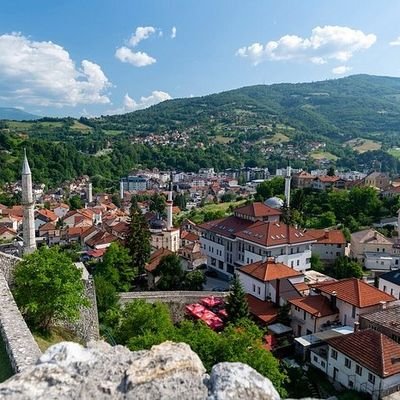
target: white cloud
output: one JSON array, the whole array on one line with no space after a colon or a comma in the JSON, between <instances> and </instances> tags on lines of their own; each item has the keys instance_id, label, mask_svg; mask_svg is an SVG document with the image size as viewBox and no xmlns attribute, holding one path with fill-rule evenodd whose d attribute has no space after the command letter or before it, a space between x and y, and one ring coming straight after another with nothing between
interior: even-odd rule
<instances>
[{"instance_id":1,"label":"white cloud","mask_svg":"<svg viewBox=\"0 0 400 400\"><path fill-rule=\"evenodd\" d=\"M351 70L353 68L343 65L342 66L338 66L332 69L332 73L336 75L341 75L345 74Z\"/></svg>"},{"instance_id":2,"label":"white cloud","mask_svg":"<svg viewBox=\"0 0 400 400\"><path fill-rule=\"evenodd\" d=\"M390 46L400 46L400 36L397 37L397 38L389 43Z\"/></svg>"},{"instance_id":3,"label":"white cloud","mask_svg":"<svg viewBox=\"0 0 400 400\"><path fill-rule=\"evenodd\" d=\"M171 30L171 36L170 34L171 39L177 38L176 37L177 29L174 25Z\"/></svg>"},{"instance_id":4,"label":"white cloud","mask_svg":"<svg viewBox=\"0 0 400 400\"><path fill-rule=\"evenodd\" d=\"M144 27L137 27L135 33L134 32L129 40L129 45L133 47L137 46L140 42L144 40L149 38L150 36L156 32L156 28L155 28L151 26L148 26Z\"/></svg>"},{"instance_id":5,"label":"white cloud","mask_svg":"<svg viewBox=\"0 0 400 400\"><path fill-rule=\"evenodd\" d=\"M146 53L141 51L135 52L128 48L123 46L116 50L115 55L116 58L125 63L129 63L137 67L142 67L150 65L156 62L156 59L152 57Z\"/></svg>"},{"instance_id":6,"label":"white cloud","mask_svg":"<svg viewBox=\"0 0 400 400\"><path fill-rule=\"evenodd\" d=\"M171 95L166 92L156 90L152 92L150 96L146 97L143 96L137 101L132 98L126 93L124 97L122 107L112 110L107 111L108 114L120 114L134 111L146 108L164 101L172 99Z\"/></svg>"},{"instance_id":7,"label":"white cloud","mask_svg":"<svg viewBox=\"0 0 400 400\"><path fill-rule=\"evenodd\" d=\"M367 49L373 45L376 41L376 36L373 34L366 34L360 30L356 30L348 27L338 26L329 26L319 27L313 29L309 38L304 38L294 35L286 35L275 41L271 41L265 44L255 43L241 48L237 50L236 55L249 59L255 66L263 61L268 60L278 61L283 60L292 60L309 61L316 64L322 64L326 63L330 60L335 60L343 62L348 61L353 55L356 52Z\"/></svg>"},{"instance_id":8,"label":"white cloud","mask_svg":"<svg viewBox=\"0 0 400 400\"><path fill-rule=\"evenodd\" d=\"M0 90L2 99L24 104L33 104L43 106L74 106L78 104L109 103L109 98L104 92L111 84L99 65L87 60L82 61L80 67L77 67L67 51L62 47L49 41L34 41L18 33L0 35Z\"/></svg>"}]
</instances>

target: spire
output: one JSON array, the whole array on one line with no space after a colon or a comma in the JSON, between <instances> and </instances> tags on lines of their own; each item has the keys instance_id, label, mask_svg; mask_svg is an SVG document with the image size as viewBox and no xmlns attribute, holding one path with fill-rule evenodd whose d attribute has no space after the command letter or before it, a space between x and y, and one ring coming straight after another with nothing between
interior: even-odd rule
<instances>
[{"instance_id":1,"label":"spire","mask_svg":"<svg viewBox=\"0 0 400 400\"><path fill-rule=\"evenodd\" d=\"M22 174L25 175L30 175L31 173L30 167L28 161L26 153L26 148L24 148L24 157L22 169Z\"/></svg>"}]
</instances>

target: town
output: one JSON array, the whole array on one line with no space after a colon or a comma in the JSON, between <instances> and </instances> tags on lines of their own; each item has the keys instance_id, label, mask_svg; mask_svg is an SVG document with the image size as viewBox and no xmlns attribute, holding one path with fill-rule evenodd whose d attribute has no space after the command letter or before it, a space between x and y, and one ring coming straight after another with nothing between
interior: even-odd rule
<instances>
[{"instance_id":1,"label":"town","mask_svg":"<svg viewBox=\"0 0 400 400\"><path fill-rule=\"evenodd\" d=\"M379 172L339 172L334 169L307 171L284 168L271 175L267 169L249 168L216 173L213 168L204 168L195 173L152 170L138 170L120 180L119 191L112 193L94 193L89 177L84 176L50 191L41 183L32 183L32 172L25 154L21 180L7 187L9 198L20 198L22 202L8 206L0 204L0 252L21 258L41 248L56 246L76 254L76 266L83 272L82 279L98 274L107 257L122 257L118 250L129 246L134 207L145 223L149 254L133 283L120 281L121 298L127 298L123 292L150 293L161 290L196 290L203 294L193 303L184 302L186 318L203 321L210 330L221 333L235 311L229 306L229 297L234 293L239 299L241 290L251 318L264 333L263 346L292 368L306 365L321 372L330 381L350 390L369 394L372 399L382 398L400 390L400 325L399 218L397 214L388 215L357 231L349 232L340 223L320 228L300 227L291 216L296 193L304 191L315 196L349 193L355 188L397 205L400 197L400 180ZM266 191L271 197L262 197L263 189L278 186L275 191ZM116 259L114 267L120 269L124 261ZM321 389L310 384L319 396L324 395ZM191 216L201 219L199 223L192 221ZM209 207L210 211L200 214Z\"/></svg>"}]
</instances>

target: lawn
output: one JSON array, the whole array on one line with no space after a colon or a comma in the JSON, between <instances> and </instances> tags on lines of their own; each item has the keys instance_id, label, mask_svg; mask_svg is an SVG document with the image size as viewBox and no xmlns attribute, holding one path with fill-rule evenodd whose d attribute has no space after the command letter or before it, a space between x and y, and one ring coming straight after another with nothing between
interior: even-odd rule
<instances>
[{"instance_id":1,"label":"lawn","mask_svg":"<svg viewBox=\"0 0 400 400\"><path fill-rule=\"evenodd\" d=\"M399 147L396 147L389 149L387 152L394 157L398 158L399 160L400 158L400 149Z\"/></svg>"},{"instance_id":2,"label":"lawn","mask_svg":"<svg viewBox=\"0 0 400 400\"><path fill-rule=\"evenodd\" d=\"M239 200L241 201L232 202L220 203L214 204L216 203L207 204L201 208L197 208L197 210L207 212L211 212L222 211L227 212L230 206L237 207L242 204L247 200Z\"/></svg>"},{"instance_id":3,"label":"lawn","mask_svg":"<svg viewBox=\"0 0 400 400\"><path fill-rule=\"evenodd\" d=\"M53 345L65 341L80 342L75 335L71 332L61 327L56 327L51 329L50 333L46 334L39 332L33 332L33 335L41 351L44 352L48 348Z\"/></svg>"},{"instance_id":4,"label":"lawn","mask_svg":"<svg viewBox=\"0 0 400 400\"><path fill-rule=\"evenodd\" d=\"M290 138L284 134L280 132L276 132L273 136L267 139L264 140L267 142L273 144L285 143L290 141Z\"/></svg>"},{"instance_id":5,"label":"lawn","mask_svg":"<svg viewBox=\"0 0 400 400\"><path fill-rule=\"evenodd\" d=\"M330 160L335 161L339 158L333 154L329 152L326 152L320 151L318 152L314 152L310 155L313 159L317 160L326 159Z\"/></svg>"},{"instance_id":6,"label":"lawn","mask_svg":"<svg viewBox=\"0 0 400 400\"><path fill-rule=\"evenodd\" d=\"M81 122L74 120L74 122L71 128L71 129L76 130L78 130L84 133L89 133L92 129L92 128L86 125L81 123Z\"/></svg>"},{"instance_id":7,"label":"lawn","mask_svg":"<svg viewBox=\"0 0 400 400\"><path fill-rule=\"evenodd\" d=\"M369 151L377 150L381 149L382 145L381 143L370 139L358 138L345 142L345 146L346 145L350 146L353 150L358 152L359 153L363 153Z\"/></svg>"},{"instance_id":8,"label":"lawn","mask_svg":"<svg viewBox=\"0 0 400 400\"><path fill-rule=\"evenodd\" d=\"M234 140L234 138L222 136L223 135L218 135L215 137L215 141L220 144L229 144L233 142Z\"/></svg>"}]
</instances>

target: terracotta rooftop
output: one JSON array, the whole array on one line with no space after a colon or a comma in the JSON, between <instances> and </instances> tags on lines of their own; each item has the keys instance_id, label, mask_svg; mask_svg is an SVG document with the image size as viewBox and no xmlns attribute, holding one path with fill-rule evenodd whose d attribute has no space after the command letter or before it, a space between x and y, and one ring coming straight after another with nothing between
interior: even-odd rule
<instances>
[{"instance_id":1,"label":"terracotta rooftop","mask_svg":"<svg viewBox=\"0 0 400 400\"><path fill-rule=\"evenodd\" d=\"M317 244L346 244L346 240L342 231L337 229L333 230L315 229L307 229L307 231L306 232L317 240Z\"/></svg>"},{"instance_id":2,"label":"terracotta rooftop","mask_svg":"<svg viewBox=\"0 0 400 400\"><path fill-rule=\"evenodd\" d=\"M275 306L272 302L263 301L247 293L246 296L248 303L250 313L258 319L264 323L267 324L271 323L275 321L278 315L279 308Z\"/></svg>"},{"instance_id":3,"label":"terracotta rooftop","mask_svg":"<svg viewBox=\"0 0 400 400\"><path fill-rule=\"evenodd\" d=\"M286 278L290 277L301 276L301 273L281 263L277 263L273 260L268 260L266 261L259 261L239 268L239 271L243 273L261 281L266 282L273 280Z\"/></svg>"},{"instance_id":4,"label":"terracotta rooftop","mask_svg":"<svg viewBox=\"0 0 400 400\"><path fill-rule=\"evenodd\" d=\"M54 221L58 219L57 215L52 211L45 209L41 209L36 211L37 213L37 217L39 217L41 216L48 221Z\"/></svg>"},{"instance_id":5,"label":"terracotta rooftop","mask_svg":"<svg viewBox=\"0 0 400 400\"><path fill-rule=\"evenodd\" d=\"M314 286L323 293L329 294L336 293L336 298L360 308L368 307L381 304L383 302L391 302L396 300L394 297L376 288L361 280L354 278L350 278L332 282L325 282Z\"/></svg>"},{"instance_id":6,"label":"terracotta rooftop","mask_svg":"<svg viewBox=\"0 0 400 400\"><path fill-rule=\"evenodd\" d=\"M330 302L328 298L322 295L312 295L305 297L296 299L288 300L292 305L296 306L310 314L318 318L337 314L339 312L337 308L332 308Z\"/></svg>"},{"instance_id":7,"label":"terracotta rooftop","mask_svg":"<svg viewBox=\"0 0 400 400\"><path fill-rule=\"evenodd\" d=\"M358 331L354 333L333 338L327 340L329 345L369 370L381 377L386 377L400 373L400 345L388 337L374 330L369 329Z\"/></svg>"},{"instance_id":8,"label":"terracotta rooftop","mask_svg":"<svg viewBox=\"0 0 400 400\"><path fill-rule=\"evenodd\" d=\"M281 215L282 213L281 211L268 206L261 202L256 202L251 204L236 208L234 211L234 215L244 215L257 218L258 217L263 217Z\"/></svg>"},{"instance_id":9,"label":"terracotta rooftop","mask_svg":"<svg viewBox=\"0 0 400 400\"><path fill-rule=\"evenodd\" d=\"M353 242L353 240L360 243L376 244L383 245L389 245L393 244L393 242L377 231L373 229L368 229L366 230L361 231L353 233L352 233L351 237Z\"/></svg>"},{"instance_id":10,"label":"terracotta rooftop","mask_svg":"<svg viewBox=\"0 0 400 400\"><path fill-rule=\"evenodd\" d=\"M164 248L160 248L151 254L150 258L148 262L145 267L146 270L150 272L154 271L158 266L162 258L168 255L173 254L173 252L168 249Z\"/></svg>"}]
</instances>

